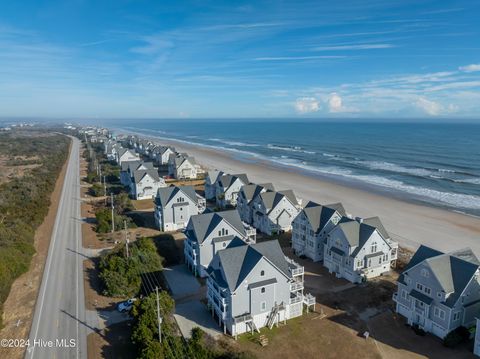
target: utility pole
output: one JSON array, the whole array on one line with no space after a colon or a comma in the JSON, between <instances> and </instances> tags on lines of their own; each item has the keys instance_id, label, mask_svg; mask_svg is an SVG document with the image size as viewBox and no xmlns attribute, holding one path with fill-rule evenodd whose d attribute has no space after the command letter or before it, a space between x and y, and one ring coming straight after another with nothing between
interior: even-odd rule
<instances>
[{"instance_id":1,"label":"utility pole","mask_svg":"<svg viewBox=\"0 0 480 359\"><path fill-rule=\"evenodd\" d=\"M112 233L114 233L114 204L113 191L111 194L111 203L112 225Z\"/></svg>"},{"instance_id":2,"label":"utility pole","mask_svg":"<svg viewBox=\"0 0 480 359\"><path fill-rule=\"evenodd\" d=\"M127 260L129 257L129 245L128 247L129 242L127 228L126 220L124 220L124 226L125 238L126 248L126 252Z\"/></svg>"},{"instance_id":3,"label":"utility pole","mask_svg":"<svg viewBox=\"0 0 480 359\"><path fill-rule=\"evenodd\" d=\"M103 184L104 182L104 190L105 202L105 206L107 202L106 201L107 194L106 191L106 176L104 176L103 180L104 178Z\"/></svg>"},{"instance_id":4,"label":"utility pole","mask_svg":"<svg viewBox=\"0 0 480 359\"><path fill-rule=\"evenodd\" d=\"M157 310L157 318L158 324L159 340L160 344L162 342L161 335L161 327L162 319L160 315L159 297L158 291L158 287L156 287L156 292Z\"/></svg>"}]
</instances>

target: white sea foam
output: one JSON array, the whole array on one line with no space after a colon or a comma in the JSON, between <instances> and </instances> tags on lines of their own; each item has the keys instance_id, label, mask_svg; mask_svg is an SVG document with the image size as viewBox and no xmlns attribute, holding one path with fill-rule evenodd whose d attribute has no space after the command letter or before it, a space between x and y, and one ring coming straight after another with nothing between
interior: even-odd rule
<instances>
[{"instance_id":1,"label":"white sea foam","mask_svg":"<svg viewBox=\"0 0 480 359\"><path fill-rule=\"evenodd\" d=\"M268 148L277 150L302 153L310 154L314 154L317 152L306 150L299 146L285 146L272 144L268 144L267 146Z\"/></svg>"},{"instance_id":2,"label":"white sea foam","mask_svg":"<svg viewBox=\"0 0 480 359\"><path fill-rule=\"evenodd\" d=\"M469 178L465 179L457 179L453 180L454 182L461 183L475 184L480 185L480 178Z\"/></svg>"},{"instance_id":3,"label":"white sea foam","mask_svg":"<svg viewBox=\"0 0 480 359\"><path fill-rule=\"evenodd\" d=\"M220 142L221 143L232 146L252 147L257 147L260 145L256 144L248 143L238 141L234 141L216 138L209 138L210 141Z\"/></svg>"}]
</instances>

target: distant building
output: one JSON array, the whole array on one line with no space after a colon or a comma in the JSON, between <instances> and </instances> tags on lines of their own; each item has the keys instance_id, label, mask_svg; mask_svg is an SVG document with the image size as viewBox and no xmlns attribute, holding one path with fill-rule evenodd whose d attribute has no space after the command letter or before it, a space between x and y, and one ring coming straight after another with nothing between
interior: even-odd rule
<instances>
[{"instance_id":1,"label":"distant building","mask_svg":"<svg viewBox=\"0 0 480 359\"><path fill-rule=\"evenodd\" d=\"M197 194L192 186L172 186L158 189L157 195L155 199L155 221L158 228L163 231L175 231L185 228L192 215L196 215L203 212L205 209L206 204L204 198Z\"/></svg>"},{"instance_id":2,"label":"distant building","mask_svg":"<svg viewBox=\"0 0 480 359\"><path fill-rule=\"evenodd\" d=\"M292 247L296 255L300 256L304 255L316 262L323 261L325 243L328 233L335 227L342 217L346 216L345 210L340 203L327 205L323 206L311 201L307 204L296 218L292 221Z\"/></svg>"},{"instance_id":3,"label":"distant building","mask_svg":"<svg viewBox=\"0 0 480 359\"><path fill-rule=\"evenodd\" d=\"M137 200L144 199L153 199L156 195L159 188L166 186L164 179L159 177L158 173L156 169L142 169L140 170L134 170L132 173L132 181L130 185L130 193L133 198Z\"/></svg>"},{"instance_id":4,"label":"distant building","mask_svg":"<svg viewBox=\"0 0 480 359\"><path fill-rule=\"evenodd\" d=\"M116 162L120 165L120 167L123 162L134 161L140 161L140 158L134 151L121 147L117 149Z\"/></svg>"},{"instance_id":5,"label":"distant building","mask_svg":"<svg viewBox=\"0 0 480 359\"><path fill-rule=\"evenodd\" d=\"M185 154L180 154L176 155L172 153L169 158L168 166L169 170L169 174L175 178L180 180L187 179L197 179L197 168L196 163L194 158Z\"/></svg>"},{"instance_id":6,"label":"distant building","mask_svg":"<svg viewBox=\"0 0 480 359\"><path fill-rule=\"evenodd\" d=\"M224 329L233 336L247 332L253 332L265 327L271 328L281 322L302 315L304 304L312 307L315 303L315 298L310 295L304 295L304 268L283 255L278 241L273 240L251 245L239 245L218 251L207 271L208 275L207 284L207 295L208 305Z\"/></svg>"},{"instance_id":7,"label":"distant building","mask_svg":"<svg viewBox=\"0 0 480 359\"><path fill-rule=\"evenodd\" d=\"M236 243L239 240L249 243L255 243L256 237L256 231L242 222L238 213L236 210L219 212L212 212L191 216L185 232L187 237L184 243L184 249L185 259L188 266L194 273L202 277L206 277L206 270L216 252L229 246L232 242Z\"/></svg>"},{"instance_id":8,"label":"distant building","mask_svg":"<svg viewBox=\"0 0 480 359\"><path fill-rule=\"evenodd\" d=\"M275 189L272 183L258 184L252 184L243 185L237 197L237 210L239 211L241 219L246 223L253 224L253 200L260 194L269 191L274 191Z\"/></svg>"},{"instance_id":9,"label":"distant building","mask_svg":"<svg viewBox=\"0 0 480 359\"><path fill-rule=\"evenodd\" d=\"M221 208L225 208L229 206L235 206L237 202L237 196L241 188L245 185L249 183L248 178L246 174L236 174L234 175L224 174L217 179L215 187L216 198L216 202L217 206Z\"/></svg>"},{"instance_id":10,"label":"distant building","mask_svg":"<svg viewBox=\"0 0 480 359\"><path fill-rule=\"evenodd\" d=\"M208 200L216 200L216 187L218 179L223 175L224 175L224 171L213 170L212 171L208 171L205 180L205 198Z\"/></svg>"},{"instance_id":11,"label":"distant building","mask_svg":"<svg viewBox=\"0 0 480 359\"><path fill-rule=\"evenodd\" d=\"M293 220L298 215L300 206L299 202L292 190L285 190L283 191L268 191L261 193L252 200L252 208L253 226L263 233L270 235L285 231L290 231Z\"/></svg>"},{"instance_id":12,"label":"distant building","mask_svg":"<svg viewBox=\"0 0 480 359\"><path fill-rule=\"evenodd\" d=\"M480 312L480 296L479 261L470 249L465 249L446 254L425 246L420 246L397 281L398 289L393 298L396 304L396 312L405 317L409 325L414 325L441 338L445 337L448 333L460 326L471 327L476 324L476 318Z\"/></svg>"}]
</instances>

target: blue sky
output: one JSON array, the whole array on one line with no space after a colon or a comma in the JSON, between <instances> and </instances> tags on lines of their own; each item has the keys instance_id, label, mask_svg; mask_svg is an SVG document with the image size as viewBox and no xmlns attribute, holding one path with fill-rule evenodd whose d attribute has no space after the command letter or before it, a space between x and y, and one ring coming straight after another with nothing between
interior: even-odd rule
<instances>
[{"instance_id":1,"label":"blue sky","mask_svg":"<svg viewBox=\"0 0 480 359\"><path fill-rule=\"evenodd\" d=\"M0 116L75 118L226 118L253 117L336 118L455 118L480 119L480 1L387 0L329 1L135 1L51 1L23 0L0 2Z\"/></svg>"}]
</instances>

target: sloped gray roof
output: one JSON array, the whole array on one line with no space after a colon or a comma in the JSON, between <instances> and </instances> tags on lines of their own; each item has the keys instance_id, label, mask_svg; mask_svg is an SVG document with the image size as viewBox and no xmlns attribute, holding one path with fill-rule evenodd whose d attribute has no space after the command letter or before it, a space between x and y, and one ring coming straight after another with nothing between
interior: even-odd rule
<instances>
[{"instance_id":1,"label":"sloped gray roof","mask_svg":"<svg viewBox=\"0 0 480 359\"><path fill-rule=\"evenodd\" d=\"M335 203L324 205L324 207L330 208L335 210L342 216L346 216L346 212L344 207L342 203L338 202L340 203Z\"/></svg>"},{"instance_id":2,"label":"sloped gray roof","mask_svg":"<svg viewBox=\"0 0 480 359\"><path fill-rule=\"evenodd\" d=\"M405 285L405 273L417 265L424 262L430 269L442 288L447 293L451 293L447 298L444 304L450 307L455 305L463 291L477 271L479 267L478 259L469 248L463 249L446 254L431 248L421 245L397 280Z\"/></svg>"},{"instance_id":3,"label":"sloped gray roof","mask_svg":"<svg viewBox=\"0 0 480 359\"><path fill-rule=\"evenodd\" d=\"M291 201L295 205L299 205L294 194L292 190L286 190L284 191L269 191L261 193L258 195L261 199L266 209L267 214L268 213L277 206L280 201L285 197Z\"/></svg>"},{"instance_id":4,"label":"sloped gray roof","mask_svg":"<svg viewBox=\"0 0 480 359\"><path fill-rule=\"evenodd\" d=\"M155 181L160 181L160 179L157 170L151 169L147 170L137 170L133 171L133 175L132 176L134 180L135 183L137 183L147 174L152 177Z\"/></svg>"},{"instance_id":5,"label":"sloped gray roof","mask_svg":"<svg viewBox=\"0 0 480 359\"><path fill-rule=\"evenodd\" d=\"M188 161L191 165L195 165L196 163L194 157L188 156L184 156L183 155L175 157L175 166L178 167L184 163L186 161ZM171 155L173 155L172 153Z\"/></svg>"},{"instance_id":6,"label":"sloped gray roof","mask_svg":"<svg viewBox=\"0 0 480 359\"><path fill-rule=\"evenodd\" d=\"M440 255L444 253L426 246L422 245L417 249L417 250L407 265L405 266L404 270L400 276L399 275L398 281L403 284L406 284L404 280L404 273L421 262L428 258L429 258Z\"/></svg>"},{"instance_id":7,"label":"sloped gray roof","mask_svg":"<svg viewBox=\"0 0 480 359\"><path fill-rule=\"evenodd\" d=\"M158 189L157 194L155 201L158 205L162 206L166 206L170 201L178 192L182 192L186 196L189 198L196 204L198 203L198 198L195 191L194 187L190 186L172 186L170 187L164 187Z\"/></svg>"},{"instance_id":8,"label":"sloped gray roof","mask_svg":"<svg viewBox=\"0 0 480 359\"><path fill-rule=\"evenodd\" d=\"M125 161L121 163L121 171L127 171L129 168L129 166L136 166L134 165L138 164L142 162L138 160L133 160L135 161Z\"/></svg>"},{"instance_id":9,"label":"sloped gray roof","mask_svg":"<svg viewBox=\"0 0 480 359\"><path fill-rule=\"evenodd\" d=\"M242 185L241 192L243 192L243 195L247 201L247 203L249 203L265 189L268 191L272 191L271 188L273 188L273 185L268 183L267 184L259 185L255 184L251 183L253 184L247 184L243 186Z\"/></svg>"},{"instance_id":10,"label":"sloped gray roof","mask_svg":"<svg viewBox=\"0 0 480 359\"><path fill-rule=\"evenodd\" d=\"M226 189L228 188L238 179L244 184L248 184L249 182L248 178L246 174L236 174L232 175L228 174L222 174L218 179L219 182L222 187Z\"/></svg>"},{"instance_id":11,"label":"sloped gray roof","mask_svg":"<svg viewBox=\"0 0 480 359\"><path fill-rule=\"evenodd\" d=\"M225 173L222 171L215 170L211 170L207 172L207 176L210 180L211 185L212 184L216 183L216 182L220 176L221 176Z\"/></svg>"},{"instance_id":12,"label":"sloped gray roof","mask_svg":"<svg viewBox=\"0 0 480 359\"><path fill-rule=\"evenodd\" d=\"M231 292L235 291L262 258L265 258L281 271L287 277L291 278L291 275L288 264L277 240L273 240L251 245L245 245L237 247L224 249L218 252L221 265L221 273L224 281L228 286Z\"/></svg>"},{"instance_id":13,"label":"sloped gray roof","mask_svg":"<svg viewBox=\"0 0 480 359\"><path fill-rule=\"evenodd\" d=\"M443 290L447 293L453 293L446 299L445 304L450 307L454 305L469 282L479 267L479 265L464 260L450 254L445 254L429 258L425 260L440 284Z\"/></svg>"},{"instance_id":14,"label":"sloped gray roof","mask_svg":"<svg viewBox=\"0 0 480 359\"><path fill-rule=\"evenodd\" d=\"M343 217L341 221L337 225L339 229L343 232L345 237L348 241L351 247L356 247L352 253L352 256L354 256L360 251L363 246L375 231L376 228L368 224L364 223L360 223L357 221L353 220Z\"/></svg>"},{"instance_id":15,"label":"sloped gray roof","mask_svg":"<svg viewBox=\"0 0 480 359\"><path fill-rule=\"evenodd\" d=\"M379 217L375 216L377 217L372 217L364 219L363 222L364 223L374 227L377 229L384 239L389 239L391 238L389 234L383 225Z\"/></svg>"},{"instance_id":16,"label":"sloped gray roof","mask_svg":"<svg viewBox=\"0 0 480 359\"><path fill-rule=\"evenodd\" d=\"M304 207L303 211L307 218L313 230L317 233L321 232L328 223L332 217L337 211L337 210L328 206L323 206L319 204L312 201L309 201L305 207ZM338 214L342 215L341 213Z\"/></svg>"},{"instance_id":17,"label":"sloped gray roof","mask_svg":"<svg viewBox=\"0 0 480 359\"><path fill-rule=\"evenodd\" d=\"M191 216L190 220L192 227L192 231L187 232L187 236L193 240L195 240L199 243L203 243L205 239L218 225L223 220L229 223L233 227L240 233L245 236L246 236L245 228L244 227L239 214L237 210L228 210L230 211L215 212L205 213Z\"/></svg>"}]
</instances>

